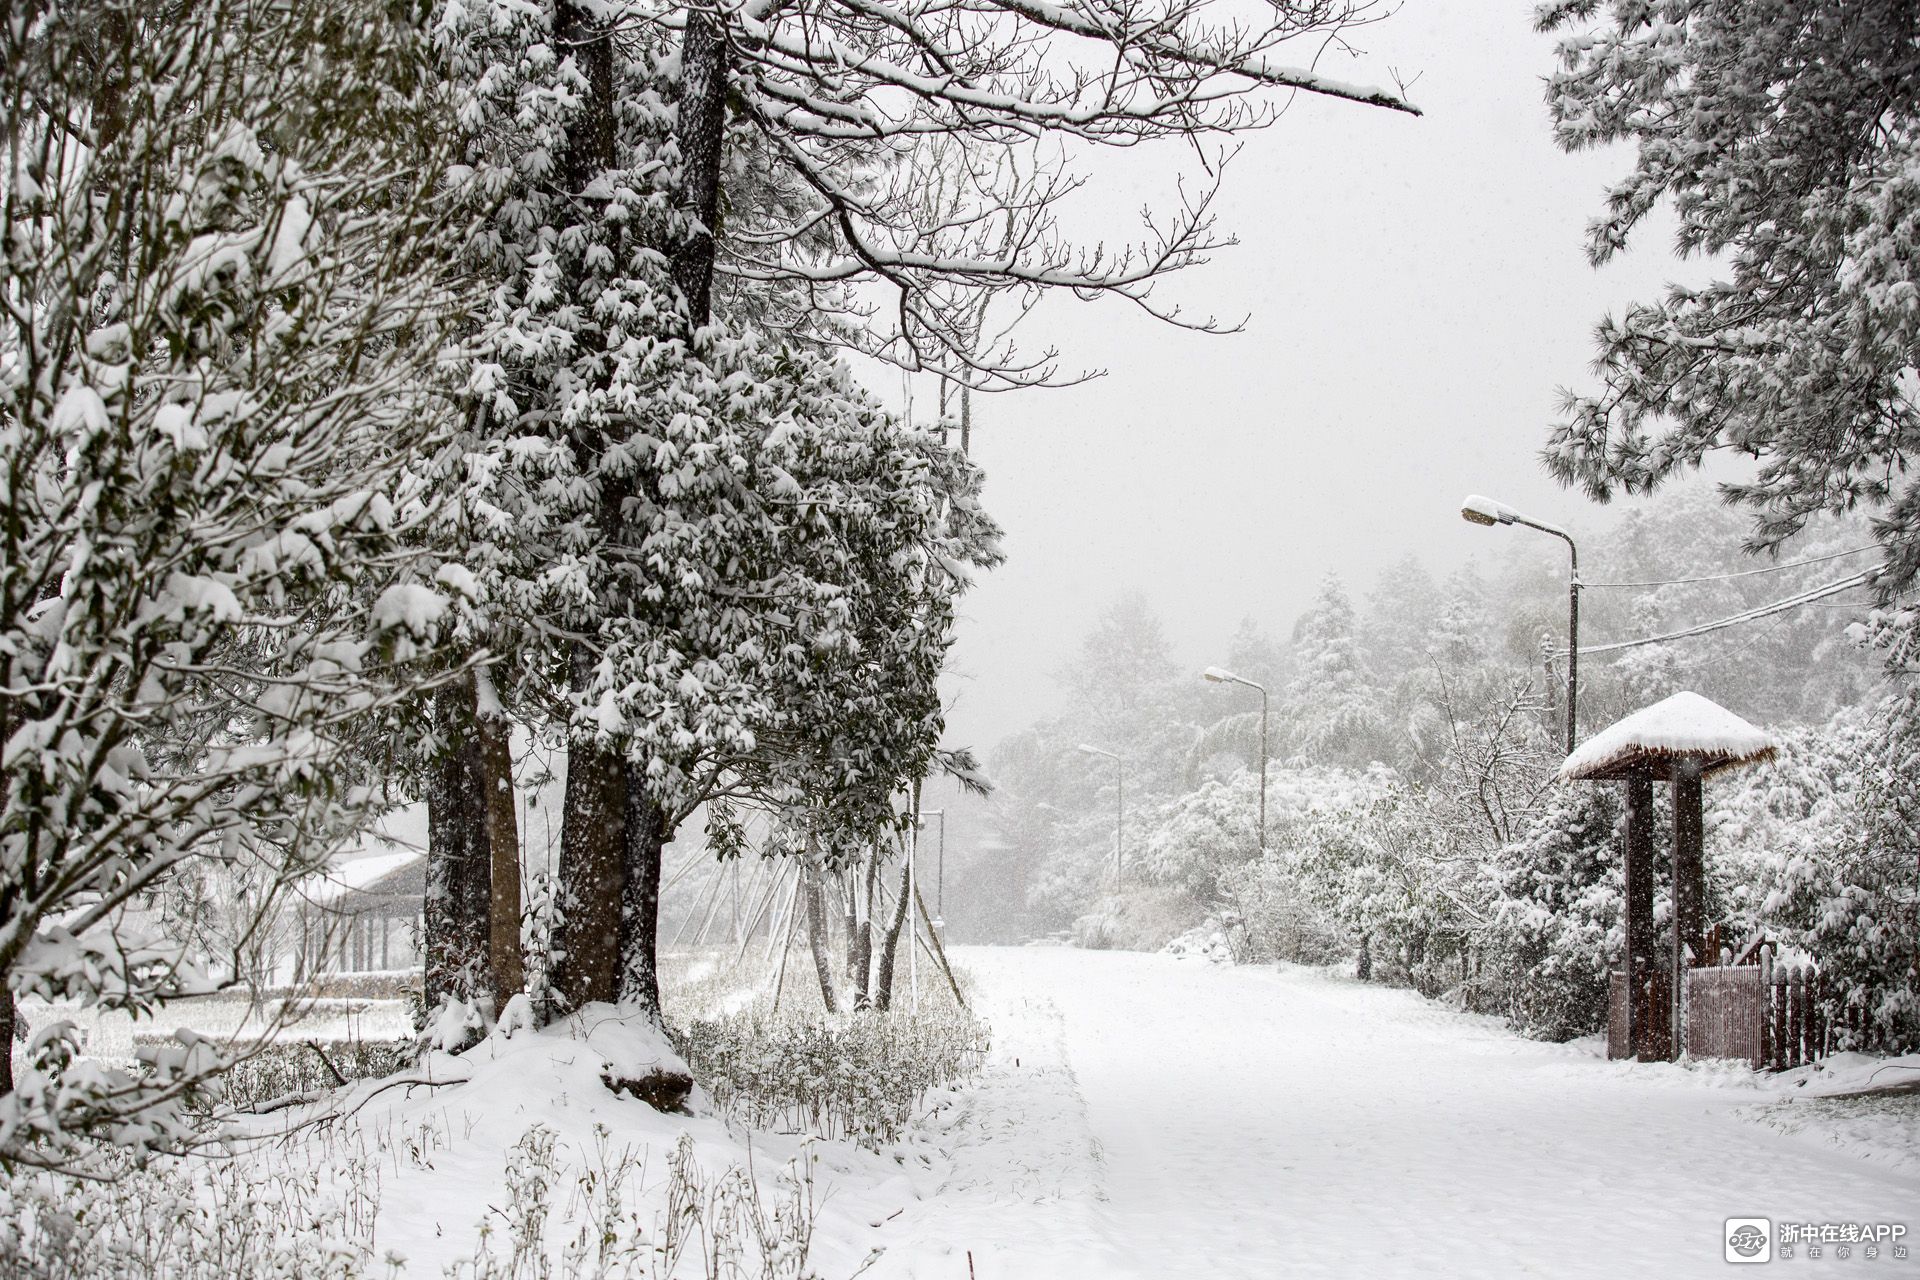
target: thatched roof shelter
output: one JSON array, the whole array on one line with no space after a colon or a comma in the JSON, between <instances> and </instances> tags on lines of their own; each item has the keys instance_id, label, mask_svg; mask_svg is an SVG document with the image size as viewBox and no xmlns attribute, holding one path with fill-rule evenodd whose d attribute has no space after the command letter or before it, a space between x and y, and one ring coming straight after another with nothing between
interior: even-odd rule
<instances>
[{"instance_id":1,"label":"thatched roof shelter","mask_svg":"<svg viewBox=\"0 0 1920 1280\"><path fill-rule=\"evenodd\" d=\"M1725 770L1770 759L1778 750L1778 741L1772 735L1697 693L1681 692L1626 717L1585 741L1565 760L1558 774L1562 780L1615 780L1637 778L1668 782L1684 766L1697 777L1708 777Z\"/></svg>"}]
</instances>

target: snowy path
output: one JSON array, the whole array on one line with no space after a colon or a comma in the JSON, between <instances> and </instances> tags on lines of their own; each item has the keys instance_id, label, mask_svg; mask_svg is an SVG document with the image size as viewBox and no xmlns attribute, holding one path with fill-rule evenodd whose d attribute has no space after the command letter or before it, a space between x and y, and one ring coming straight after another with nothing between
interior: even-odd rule
<instances>
[{"instance_id":1,"label":"snowy path","mask_svg":"<svg viewBox=\"0 0 1920 1280\"><path fill-rule=\"evenodd\" d=\"M1456 1014L1415 996L1296 971L1224 968L1158 956L1033 948L963 950L995 1029L994 1063L954 1129L955 1167L946 1187L893 1224L880 1277L967 1277L970 1250L975 1280L1128 1276L1685 1276L1723 1273L1723 1220L1733 1215L1816 1222L1904 1222L1920 1236L1920 1175L1751 1122L1737 1112L1765 1099L1747 1083L1664 1067L1609 1064L1577 1050L1519 1040L1490 1020ZM1868 1267L1871 1274L1920 1274L1920 1260L1867 1259L1775 1260L1775 1268Z\"/></svg>"}]
</instances>

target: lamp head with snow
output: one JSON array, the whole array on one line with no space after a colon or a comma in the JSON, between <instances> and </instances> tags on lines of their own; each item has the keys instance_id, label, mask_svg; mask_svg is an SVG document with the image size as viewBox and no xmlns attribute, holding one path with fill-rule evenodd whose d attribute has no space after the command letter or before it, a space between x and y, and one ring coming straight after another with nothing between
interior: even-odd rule
<instances>
[{"instance_id":1,"label":"lamp head with snow","mask_svg":"<svg viewBox=\"0 0 1920 1280\"><path fill-rule=\"evenodd\" d=\"M1079 744L1075 749L1082 753L1116 760L1120 759L1116 753L1098 748L1087 744Z\"/></svg>"},{"instance_id":2,"label":"lamp head with snow","mask_svg":"<svg viewBox=\"0 0 1920 1280\"><path fill-rule=\"evenodd\" d=\"M1461 515L1466 521L1485 526L1493 526L1497 524L1513 524L1515 517L1513 511L1497 501L1476 494L1467 496L1462 502Z\"/></svg>"},{"instance_id":3,"label":"lamp head with snow","mask_svg":"<svg viewBox=\"0 0 1920 1280\"><path fill-rule=\"evenodd\" d=\"M1237 677L1221 668L1214 666L1209 666L1201 673L1204 679L1211 682L1237 682Z\"/></svg>"}]
</instances>

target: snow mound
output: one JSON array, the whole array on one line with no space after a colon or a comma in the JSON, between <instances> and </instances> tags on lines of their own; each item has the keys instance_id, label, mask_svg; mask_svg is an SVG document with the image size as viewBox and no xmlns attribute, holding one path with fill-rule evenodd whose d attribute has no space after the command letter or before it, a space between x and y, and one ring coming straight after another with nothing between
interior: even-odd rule
<instances>
[{"instance_id":1,"label":"snow mound","mask_svg":"<svg viewBox=\"0 0 1920 1280\"><path fill-rule=\"evenodd\" d=\"M1170 940L1162 949L1165 954L1181 957L1202 959L1214 964L1232 964L1235 959L1233 948L1227 934L1227 926L1217 918L1210 919Z\"/></svg>"},{"instance_id":2,"label":"snow mound","mask_svg":"<svg viewBox=\"0 0 1920 1280\"><path fill-rule=\"evenodd\" d=\"M1707 763L1709 769L1766 758L1778 748L1777 738L1697 693L1682 691L1626 717L1581 744L1564 762L1558 774L1562 780L1599 777L1636 755L1664 756L1705 755L1715 758Z\"/></svg>"}]
</instances>

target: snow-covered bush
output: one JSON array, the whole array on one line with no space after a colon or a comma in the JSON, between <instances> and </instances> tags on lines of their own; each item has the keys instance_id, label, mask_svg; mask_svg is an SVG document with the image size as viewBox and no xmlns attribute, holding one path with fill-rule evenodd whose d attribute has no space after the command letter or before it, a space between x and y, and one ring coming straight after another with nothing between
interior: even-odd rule
<instances>
[{"instance_id":1,"label":"snow-covered bush","mask_svg":"<svg viewBox=\"0 0 1920 1280\"><path fill-rule=\"evenodd\" d=\"M1290 845L1269 856L1233 870L1222 883L1226 896L1235 903L1244 923L1247 958L1258 961L1277 961L1314 965L1331 964L1354 955L1355 946L1346 929L1308 897Z\"/></svg>"},{"instance_id":2,"label":"snow-covered bush","mask_svg":"<svg viewBox=\"0 0 1920 1280\"><path fill-rule=\"evenodd\" d=\"M1153 883L1179 889L1204 908L1222 902L1223 881L1234 869L1254 861L1259 853L1259 772L1242 770L1226 778L1209 779L1190 792L1145 812L1138 820L1145 848L1140 870ZM1266 818L1269 848L1284 846L1294 828L1315 812L1341 807L1380 789L1387 775L1382 769L1365 772L1328 767L1273 765L1268 768Z\"/></svg>"},{"instance_id":3,"label":"snow-covered bush","mask_svg":"<svg viewBox=\"0 0 1920 1280\"><path fill-rule=\"evenodd\" d=\"M1915 902L1920 900L1920 860L1913 837L1919 804L1911 783L1920 760L1912 710L1904 699L1891 701L1873 714L1841 721L1829 730L1790 731L1779 758L1709 789L1708 867L1715 882L1732 884L1723 913L1741 929L1763 928L1777 940L1810 956L1820 967L1825 1016L1845 1047L1911 1051L1920 1047L1920 940L1914 925Z\"/></svg>"},{"instance_id":4,"label":"snow-covered bush","mask_svg":"<svg viewBox=\"0 0 1920 1280\"><path fill-rule=\"evenodd\" d=\"M1208 908L1180 890L1149 885L1129 888L1094 899L1090 910L1075 918L1069 932L1075 946L1095 950L1159 950L1171 939L1202 921Z\"/></svg>"},{"instance_id":5,"label":"snow-covered bush","mask_svg":"<svg viewBox=\"0 0 1920 1280\"><path fill-rule=\"evenodd\" d=\"M12 1280L226 1280L231 1277L280 1276L340 1280L398 1277L400 1268L376 1254L372 1229L379 1200L377 1175L363 1156L309 1162L302 1168L283 1161L264 1168L244 1159L186 1160L163 1158L143 1164L112 1154L99 1165L100 1178L82 1179L36 1169L0 1170L0 1268Z\"/></svg>"},{"instance_id":6,"label":"snow-covered bush","mask_svg":"<svg viewBox=\"0 0 1920 1280\"><path fill-rule=\"evenodd\" d=\"M218 860L246 888L227 900L241 915L202 935L227 941L221 968L242 974L257 962L246 947L282 889L349 841L383 798L365 772L364 739L404 740L412 726L397 710L449 604L410 548L420 506L398 459L438 447L448 429L437 374L457 304L442 245L433 93L412 28L372 0L217 0L186 6L95 0L56 5L27 0L0 27L6 182L0 185L0 272L9 299L0 329L0 921L0 1043L7 1041L17 994L141 1009L203 983L180 936L155 927L150 897L195 860ZM144 1075L78 1059L61 1023L38 1030L18 1082L0 1058L0 1155L54 1160L83 1129L138 1147L177 1148L191 1136L181 1108L218 1057L205 1040L151 1051Z\"/></svg>"},{"instance_id":7,"label":"snow-covered bush","mask_svg":"<svg viewBox=\"0 0 1920 1280\"><path fill-rule=\"evenodd\" d=\"M827 1016L790 1007L779 1014L760 1006L722 1017L690 1020L674 1032L675 1043L721 1113L753 1128L774 1128L826 1138L848 1138L874 1147L898 1139L928 1090L952 1086L970 1077L983 1062L989 1036L986 1025L957 1005L941 1000L924 1002L919 1011L866 1012Z\"/></svg>"},{"instance_id":8,"label":"snow-covered bush","mask_svg":"<svg viewBox=\"0 0 1920 1280\"><path fill-rule=\"evenodd\" d=\"M375 1152L333 1140L188 1160L164 1157L142 1164L111 1156L95 1180L35 1169L0 1170L0 1272L10 1280L231 1280L235 1277L297 1277L301 1280L395 1280L416 1274L403 1256L380 1244L381 1160L390 1159L428 1167L447 1134L422 1131ZM734 1163L704 1167L686 1135L663 1154L664 1176L646 1182L650 1152L614 1148L601 1128L594 1151L565 1150L553 1130L536 1124L504 1154L501 1191L472 1212L472 1244L443 1273L459 1280L641 1280L806 1279L822 1199L816 1184L817 1157L809 1146L771 1173ZM440 1224L449 1234L461 1231L458 1219Z\"/></svg>"},{"instance_id":9,"label":"snow-covered bush","mask_svg":"<svg viewBox=\"0 0 1920 1280\"><path fill-rule=\"evenodd\" d=\"M1501 850L1490 872L1490 900L1483 909L1485 926L1478 934L1477 970L1469 980L1469 1002L1484 1011L1501 1013L1521 1032L1548 1040L1565 1040L1597 1030L1605 1024L1609 972L1623 947L1623 877L1619 838L1623 804L1617 785L1557 787L1521 836Z\"/></svg>"}]
</instances>

